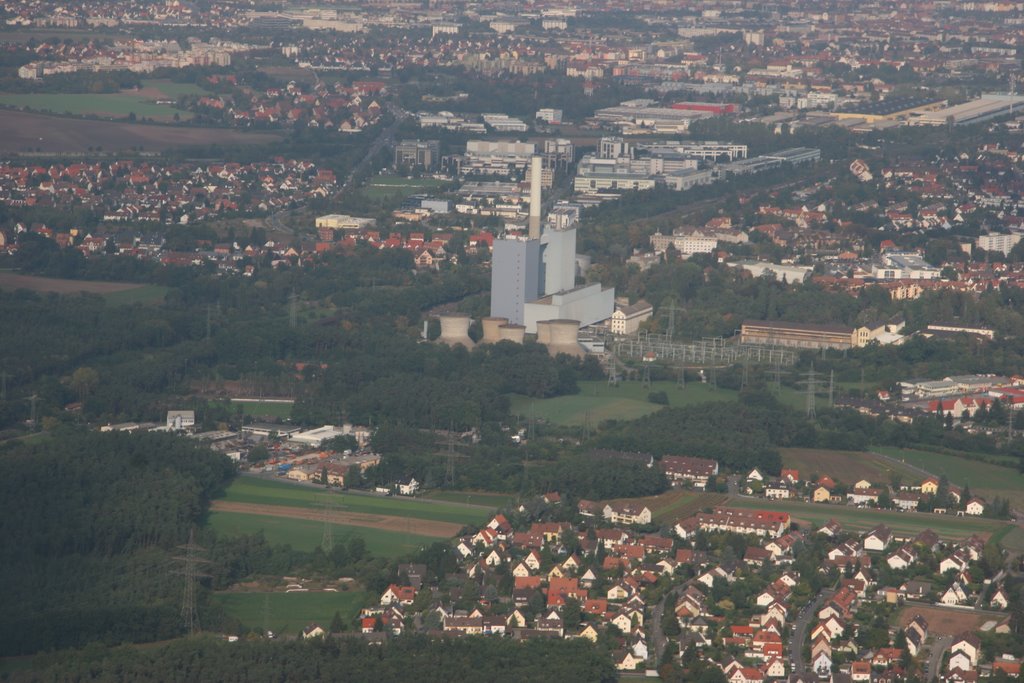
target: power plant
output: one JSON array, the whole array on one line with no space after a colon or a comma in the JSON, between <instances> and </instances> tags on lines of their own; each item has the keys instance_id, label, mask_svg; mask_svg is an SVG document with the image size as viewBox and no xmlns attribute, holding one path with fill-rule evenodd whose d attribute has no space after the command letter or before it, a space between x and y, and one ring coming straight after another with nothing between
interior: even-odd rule
<instances>
[{"instance_id":1,"label":"power plant","mask_svg":"<svg viewBox=\"0 0 1024 683\"><path fill-rule=\"evenodd\" d=\"M577 326L588 326L610 318L614 310L614 288L605 289L599 284L576 286L576 234L579 212L557 211L552 213L546 222L542 220L543 212L541 180L543 157L533 156L529 169L530 196L529 219L526 237L506 233L494 241L492 257L491 317L507 318L510 324L525 326L525 332L538 335L538 341L544 343L549 326L540 326L545 321L577 320Z\"/></svg>"},{"instance_id":2,"label":"power plant","mask_svg":"<svg viewBox=\"0 0 1024 683\"><path fill-rule=\"evenodd\" d=\"M468 335L471 319L468 315L454 314L448 314L439 316L441 331L439 341L450 346L462 345L467 349L471 349L476 345Z\"/></svg>"}]
</instances>

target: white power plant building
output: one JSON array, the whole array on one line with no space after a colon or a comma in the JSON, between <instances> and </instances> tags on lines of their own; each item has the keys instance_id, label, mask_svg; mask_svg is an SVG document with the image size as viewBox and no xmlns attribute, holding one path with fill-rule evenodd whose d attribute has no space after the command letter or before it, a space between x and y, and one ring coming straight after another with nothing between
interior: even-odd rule
<instances>
[{"instance_id":1,"label":"white power plant building","mask_svg":"<svg viewBox=\"0 0 1024 683\"><path fill-rule=\"evenodd\" d=\"M614 290L597 284L576 287L576 227L579 213L577 207L565 206L544 225L542 219L542 189L543 157L536 155L530 159L530 203L528 237L504 237L494 241L492 264L491 317L508 319L511 325L523 325L527 333L538 333L538 322L575 320L581 326L587 326L609 319L614 311Z\"/></svg>"}]
</instances>

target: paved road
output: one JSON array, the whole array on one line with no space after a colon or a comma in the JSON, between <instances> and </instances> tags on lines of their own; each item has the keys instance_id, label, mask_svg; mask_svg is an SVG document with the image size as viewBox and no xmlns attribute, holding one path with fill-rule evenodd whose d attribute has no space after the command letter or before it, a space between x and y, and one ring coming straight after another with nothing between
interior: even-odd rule
<instances>
[{"instance_id":1,"label":"paved road","mask_svg":"<svg viewBox=\"0 0 1024 683\"><path fill-rule=\"evenodd\" d=\"M929 656L925 666L924 678L925 682L935 680L939 673L944 652L952 645L953 636L942 636L935 639L929 650Z\"/></svg>"},{"instance_id":2,"label":"paved road","mask_svg":"<svg viewBox=\"0 0 1024 683\"><path fill-rule=\"evenodd\" d=\"M666 604L670 599L674 611L677 598L695 579L691 579L668 591L655 607L652 613L652 622L650 631L654 657L648 660L654 665L647 668L656 668L660 662L666 648L668 640L663 631L662 621Z\"/></svg>"},{"instance_id":3,"label":"paved road","mask_svg":"<svg viewBox=\"0 0 1024 683\"><path fill-rule=\"evenodd\" d=\"M793 632L789 642L789 649L790 669L792 673L801 674L806 673L807 666L803 658L803 647L808 635L810 625L815 619L817 613L826 599L834 593L831 589L823 589L817 596L802 609L793 625Z\"/></svg>"}]
</instances>

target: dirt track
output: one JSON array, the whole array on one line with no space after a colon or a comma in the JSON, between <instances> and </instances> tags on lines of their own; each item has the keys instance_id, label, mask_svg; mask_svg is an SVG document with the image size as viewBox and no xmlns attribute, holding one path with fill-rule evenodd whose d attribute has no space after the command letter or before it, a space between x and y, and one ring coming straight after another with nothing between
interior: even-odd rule
<instances>
[{"instance_id":1,"label":"dirt track","mask_svg":"<svg viewBox=\"0 0 1024 683\"><path fill-rule=\"evenodd\" d=\"M462 529L461 525L453 523L393 516L335 511L330 514L330 520L336 524L371 528L441 538L452 538ZM308 508L220 501L213 501L211 509L216 511L299 519L321 522L324 518L324 512L314 509Z\"/></svg>"}]
</instances>

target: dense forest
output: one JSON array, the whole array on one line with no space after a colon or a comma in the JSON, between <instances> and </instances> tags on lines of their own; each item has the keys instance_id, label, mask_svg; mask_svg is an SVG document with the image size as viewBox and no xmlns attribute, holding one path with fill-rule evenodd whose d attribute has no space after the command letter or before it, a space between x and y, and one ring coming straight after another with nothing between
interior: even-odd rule
<instances>
[{"instance_id":1,"label":"dense forest","mask_svg":"<svg viewBox=\"0 0 1024 683\"><path fill-rule=\"evenodd\" d=\"M5 476L0 484L0 557L0 601L4 606L4 618L0 624L0 653L10 655L101 641L111 643L157 640L181 634L180 604L181 578L173 575L175 547L187 541L192 528L201 522L209 501L233 477L233 467L227 459L180 438L158 434L105 434L75 430L60 430L43 437L3 446Z\"/></svg>"},{"instance_id":2,"label":"dense forest","mask_svg":"<svg viewBox=\"0 0 1024 683\"><path fill-rule=\"evenodd\" d=\"M411 680L433 683L460 681L583 683L611 682L618 679L608 654L586 640L534 639L518 642L507 639L482 637L436 640L410 634L383 646L366 644L357 638L330 639L324 642L294 641L288 642L242 641L230 644L209 639L181 640L159 648L105 650L88 648L60 656L44 671L13 675L10 680L18 682L94 681L220 683L257 681L300 681L403 682Z\"/></svg>"}]
</instances>

